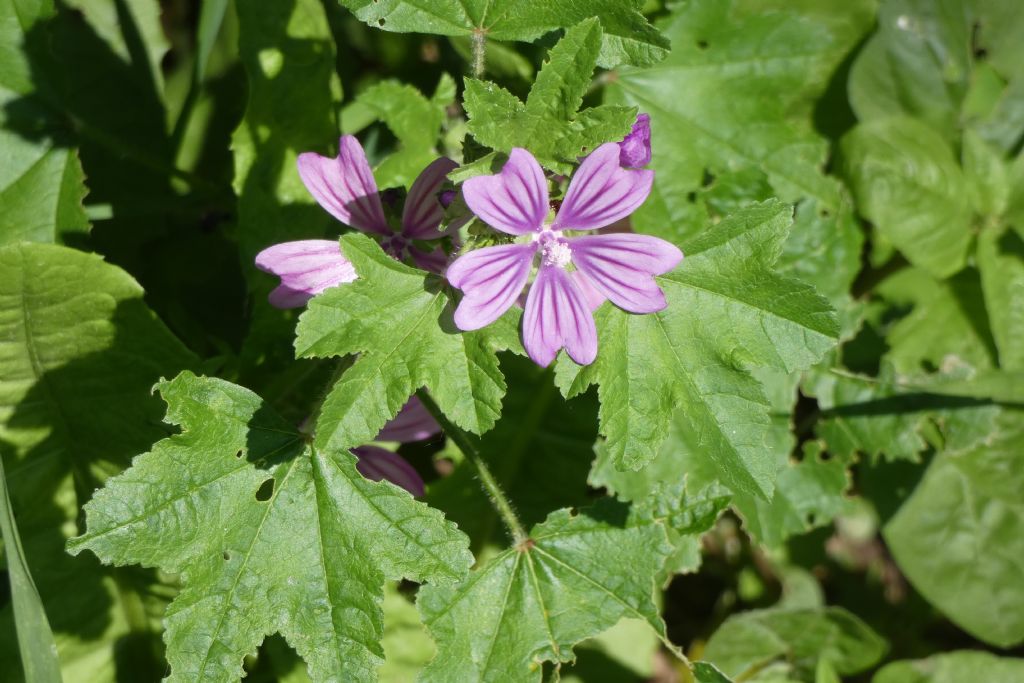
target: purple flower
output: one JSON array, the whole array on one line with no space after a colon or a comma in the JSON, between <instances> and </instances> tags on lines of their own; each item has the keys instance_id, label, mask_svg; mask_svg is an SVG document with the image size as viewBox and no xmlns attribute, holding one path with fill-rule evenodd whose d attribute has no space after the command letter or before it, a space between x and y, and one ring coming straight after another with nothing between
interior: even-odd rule
<instances>
[{"instance_id":1,"label":"purple flower","mask_svg":"<svg viewBox=\"0 0 1024 683\"><path fill-rule=\"evenodd\" d=\"M329 240L303 240L276 244L260 252L254 261L259 269L277 275L281 278L281 284L270 293L268 299L272 306L283 309L302 306L316 294L330 287L357 279L354 267L341 253L338 242Z\"/></svg>"},{"instance_id":2,"label":"purple flower","mask_svg":"<svg viewBox=\"0 0 1024 683\"><path fill-rule=\"evenodd\" d=\"M424 482L414 468L398 454L377 446L365 445L350 450L357 458L357 468L362 475L374 481L385 479L407 490L415 496L423 496L425 489ZM425 440L441 432L441 427L426 409L416 396L412 396L393 419L387 423L377 435L376 441L395 441L406 443Z\"/></svg>"},{"instance_id":3,"label":"purple flower","mask_svg":"<svg viewBox=\"0 0 1024 683\"><path fill-rule=\"evenodd\" d=\"M637 168L645 166L650 163L652 156L651 145L650 116L645 113L640 113L637 118L631 130L619 144L621 167Z\"/></svg>"},{"instance_id":4,"label":"purple flower","mask_svg":"<svg viewBox=\"0 0 1024 683\"><path fill-rule=\"evenodd\" d=\"M393 452L377 446L366 445L351 449L352 453L357 457L357 470L365 477L373 481L387 480L407 490L414 496L419 497L423 495L425 491L424 482L417 472L404 458Z\"/></svg>"},{"instance_id":5,"label":"purple flower","mask_svg":"<svg viewBox=\"0 0 1024 683\"><path fill-rule=\"evenodd\" d=\"M419 398L414 395L409 399L396 416L384 426L376 438L377 441L396 441L404 443L426 440L441 432L441 427L423 405Z\"/></svg>"},{"instance_id":6,"label":"purple flower","mask_svg":"<svg viewBox=\"0 0 1024 683\"><path fill-rule=\"evenodd\" d=\"M540 257L539 269L527 297L523 319L523 343L530 357L541 366L548 366L562 346L576 363L589 364L597 357L597 335L591 309L604 297L632 313L651 313L666 307L664 295L652 277L672 270L683 257L676 246L652 236L623 233L568 237L564 231L597 230L631 214L649 196L654 172L621 168L619 144L605 143L599 147L578 167L552 224L545 223L549 209L547 183L540 165L528 151L516 147L499 174L475 177L464 182L463 195L473 212L493 227L508 234L529 238L513 244L481 248L459 257L447 270L448 281L465 293L455 313L455 324L462 330L480 329L494 321L512 306L530 277L536 255Z\"/></svg>"},{"instance_id":7,"label":"purple flower","mask_svg":"<svg viewBox=\"0 0 1024 683\"><path fill-rule=\"evenodd\" d=\"M447 174L458 165L443 156L429 164L415 180L406 198L399 232L392 230L386 218L378 189L364 151L355 136L345 135L340 140L338 157L332 158L309 152L298 155L298 172L309 192L325 210L344 224L379 237L383 249L397 260L411 259L418 267L441 274L449 258L441 247L425 250L413 242L436 240L444 236L438 229L445 212L438 196ZM270 303L279 309L303 306L311 297L328 288L357 278L353 267L343 255L337 242L325 240L304 240L274 245L260 252L256 258L257 268L281 277L281 285L269 296Z\"/></svg>"}]
</instances>

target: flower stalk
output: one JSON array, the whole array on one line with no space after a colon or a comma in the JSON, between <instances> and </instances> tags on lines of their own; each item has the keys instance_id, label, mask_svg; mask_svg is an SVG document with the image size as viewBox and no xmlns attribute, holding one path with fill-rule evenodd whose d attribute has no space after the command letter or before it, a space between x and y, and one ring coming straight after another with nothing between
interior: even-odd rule
<instances>
[{"instance_id":1,"label":"flower stalk","mask_svg":"<svg viewBox=\"0 0 1024 683\"><path fill-rule=\"evenodd\" d=\"M429 394L422 388L415 393L424 406L442 427L446 435L453 440L477 471L480 481L492 504L502 519L513 539L513 544L517 546L527 540L528 536L509 500L479 453L468 434L448 420Z\"/></svg>"}]
</instances>

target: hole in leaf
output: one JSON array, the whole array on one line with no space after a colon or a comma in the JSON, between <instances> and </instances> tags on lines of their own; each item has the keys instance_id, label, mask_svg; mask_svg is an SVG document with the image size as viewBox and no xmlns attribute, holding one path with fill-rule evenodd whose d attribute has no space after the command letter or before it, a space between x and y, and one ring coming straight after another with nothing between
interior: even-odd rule
<instances>
[{"instance_id":1,"label":"hole in leaf","mask_svg":"<svg viewBox=\"0 0 1024 683\"><path fill-rule=\"evenodd\" d=\"M229 561L230 559L230 554L228 551L224 551L222 555L222 556L225 561Z\"/></svg>"},{"instance_id":2,"label":"hole in leaf","mask_svg":"<svg viewBox=\"0 0 1024 683\"><path fill-rule=\"evenodd\" d=\"M818 456L820 461L825 462L831 460L832 456L828 451L823 451Z\"/></svg>"},{"instance_id":3,"label":"hole in leaf","mask_svg":"<svg viewBox=\"0 0 1024 683\"><path fill-rule=\"evenodd\" d=\"M377 22L380 27L383 27L385 24L385 20L384 18L380 18Z\"/></svg>"},{"instance_id":4,"label":"hole in leaf","mask_svg":"<svg viewBox=\"0 0 1024 683\"><path fill-rule=\"evenodd\" d=\"M687 194L687 201L692 202L696 201L697 197L697 193L694 191L692 191Z\"/></svg>"},{"instance_id":5,"label":"hole in leaf","mask_svg":"<svg viewBox=\"0 0 1024 683\"><path fill-rule=\"evenodd\" d=\"M819 211L819 217L828 219L831 215L831 213L829 209L824 208Z\"/></svg>"},{"instance_id":6,"label":"hole in leaf","mask_svg":"<svg viewBox=\"0 0 1024 683\"><path fill-rule=\"evenodd\" d=\"M706 50L708 47L708 42L705 40L698 40L696 44L699 50Z\"/></svg>"},{"instance_id":7,"label":"hole in leaf","mask_svg":"<svg viewBox=\"0 0 1024 683\"><path fill-rule=\"evenodd\" d=\"M813 526L815 525L816 519L816 515L812 513L808 515L807 520L808 525Z\"/></svg>"},{"instance_id":8,"label":"hole in leaf","mask_svg":"<svg viewBox=\"0 0 1024 683\"><path fill-rule=\"evenodd\" d=\"M263 482L255 494L256 501L264 502L268 501L272 497L274 489L275 481L272 477Z\"/></svg>"},{"instance_id":9,"label":"hole in leaf","mask_svg":"<svg viewBox=\"0 0 1024 683\"><path fill-rule=\"evenodd\" d=\"M708 170L704 168L702 179L702 186L706 188L711 186L715 180L715 176Z\"/></svg>"},{"instance_id":10,"label":"hole in leaf","mask_svg":"<svg viewBox=\"0 0 1024 683\"><path fill-rule=\"evenodd\" d=\"M243 451L244 450L240 449L236 452L235 457L240 459L243 455Z\"/></svg>"}]
</instances>

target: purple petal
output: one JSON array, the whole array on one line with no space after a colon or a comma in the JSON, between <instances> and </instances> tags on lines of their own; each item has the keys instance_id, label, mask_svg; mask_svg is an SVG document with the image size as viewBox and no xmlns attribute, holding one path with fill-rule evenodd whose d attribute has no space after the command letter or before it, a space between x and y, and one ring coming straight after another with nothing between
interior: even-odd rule
<instances>
[{"instance_id":1,"label":"purple petal","mask_svg":"<svg viewBox=\"0 0 1024 683\"><path fill-rule=\"evenodd\" d=\"M418 268L440 275L444 273L449 259L449 255L440 246L429 252L423 251L415 247L410 247L409 253Z\"/></svg>"},{"instance_id":2,"label":"purple petal","mask_svg":"<svg viewBox=\"0 0 1024 683\"><path fill-rule=\"evenodd\" d=\"M425 492L425 486L422 479L413 467L398 454L376 446L361 446L350 450L357 458L357 470L365 477L373 481L387 480L394 484L403 488L416 497L422 497Z\"/></svg>"},{"instance_id":3,"label":"purple petal","mask_svg":"<svg viewBox=\"0 0 1024 683\"><path fill-rule=\"evenodd\" d=\"M357 276L353 266L342 254L338 242L329 240L304 240L281 243L264 249L256 256L255 263L258 268L281 278L281 284L269 294L269 303L278 308L290 308L302 306L312 297L330 287L355 280Z\"/></svg>"},{"instance_id":4,"label":"purple petal","mask_svg":"<svg viewBox=\"0 0 1024 683\"><path fill-rule=\"evenodd\" d=\"M441 187L444 183L449 172L458 166L453 160L442 157L435 160L424 169L412 184L404 206L402 220L402 234L411 239L439 239L442 235L437 229L444 216L444 209L438 196Z\"/></svg>"},{"instance_id":5,"label":"purple petal","mask_svg":"<svg viewBox=\"0 0 1024 683\"><path fill-rule=\"evenodd\" d=\"M630 131L619 145L619 161L621 166L626 167L638 168L649 164L651 160L651 143L650 116L645 113L640 113Z\"/></svg>"},{"instance_id":6,"label":"purple petal","mask_svg":"<svg viewBox=\"0 0 1024 683\"><path fill-rule=\"evenodd\" d=\"M606 143L600 146L583 161L571 181L564 200L559 210L553 227L557 229L588 230L601 228L629 215L645 201L650 192L653 180L653 171L624 169L619 166L619 146L615 143Z\"/></svg>"},{"instance_id":7,"label":"purple petal","mask_svg":"<svg viewBox=\"0 0 1024 683\"><path fill-rule=\"evenodd\" d=\"M377 436L376 441L396 441L404 443L426 440L441 432L441 427L416 396L412 396L393 419L387 423Z\"/></svg>"},{"instance_id":8,"label":"purple petal","mask_svg":"<svg viewBox=\"0 0 1024 683\"><path fill-rule=\"evenodd\" d=\"M523 340L526 351L532 360L542 367L549 365L563 345L569 356L580 365L593 363L597 353L597 335L593 317L584 297L565 270L556 266L542 266L529 292L523 319Z\"/></svg>"},{"instance_id":9,"label":"purple petal","mask_svg":"<svg viewBox=\"0 0 1024 683\"><path fill-rule=\"evenodd\" d=\"M338 156L332 159L310 152L300 154L297 161L299 174L308 190L321 206L343 223L363 231L390 234L371 169L361 145L355 137L347 135L340 139Z\"/></svg>"},{"instance_id":10,"label":"purple petal","mask_svg":"<svg viewBox=\"0 0 1024 683\"><path fill-rule=\"evenodd\" d=\"M454 315L454 320L459 329L466 331L482 328L497 319L513 304L525 285L529 276L537 246L535 242L525 244L516 244L488 247L471 251L460 257L447 268L446 276L450 283L463 291L464 296Z\"/></svg>"},{"instance_id":11,"label":"purple petal","mask_svg":"<svg viewBox=\"0 0 1024 683\"><path fill-rule=\"evenodd\" d=\"M526 149L514 148L501 172L494 175L478 176L465 181L463 185L463 194L466 202L473 213L498 230L515 235L523 235L540 230L549 210L547 185L543 171L534 157Z\"/></svg>"},{"instance_id":12,"label":"purple petal","mask_svg":"<svg viewBox=\"0 0 1024 683\"><path fill-rule=\"evenodd\" d=\"M653 276L665 273L676 267L683 257L682 252L671 243L653 236L623 233L615 233L572 238L568 239L572 253L572 259L578 270L584 274L599 292L623 309L635 313L650 313L663 309L666 304L664 294L654 281Z\"/></svg>"},{"instance_id":13,"label":"purple petal","mask_svg":"<svg viewBox=\"0 0 1024 683\"><path fill-rule=\"evenodd\" d=\"M571 273L571 277L583 296L589 309L593 312L608 299L596 289L590 279L581 271L577 270Z\"/></svg>"}]
</instances>

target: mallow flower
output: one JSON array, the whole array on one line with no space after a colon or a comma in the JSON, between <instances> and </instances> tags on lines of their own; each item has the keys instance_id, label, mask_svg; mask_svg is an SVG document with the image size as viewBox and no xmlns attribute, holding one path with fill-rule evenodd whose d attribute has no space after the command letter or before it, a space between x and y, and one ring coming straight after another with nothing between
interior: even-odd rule
<instances>
[{"instance_id":1,"label":"mallow flower","mask_svg":"<svg viewBox=\"0 0 1024 683\"><path fill-rule=\"evenodd\" d=\"M452 160L442 157L429 164L413 182L404 204L400 230L396 231L389 225L373 174L363 149L355 136L346 135L341 138L337 157L331 158L310 152L300 154L297 161L299 174L308 191L324 209L344 224L377 237L385 251L398 261L410 260L421 268L438 274L443 270L448 258L442 248L425 249L421 243L444 237L438 228L445 214L439 195L448 173L457 166ZM357 276L352 265L343 255L337 241L315 239L280 243L264 249L256 257L256 267L281 278L281 284L269 294L269 302L278 309L303 306L310 298L330 287L355 280Z\"/></svg>"},{"instance_id":2,"label":"mallow flower","mask_svg":"<svg viewBox=\"0 0 1024 683\"><path fill-rule=\"evenodd\" d=\"M414 468L401 456L394 452L374 445L364 445L350 450L357 458L357 469L365 477L373 481L387 480L405 489L418 498L426 492L424 482ZM385 425L377 436L375 441L397 441L403 443L425 440L439 433L441 428L416 396L412 396L393 419Z\"/></svg>"},{"instance_id":3,"label":"mallow flower","mask_svg":"<svg viewBox=\"0 0 1024 683\"><path fill-rule=\"evenodd\" d=\"M652 157L651 142L650 115L640 112L631 130L619 144L621 166L631 168L640 168L650 163Z\"/></svg>"},{"instance_id":4,"label":"mallow flower","mask_svg":"<svg viewBox=\"0 0 1024 683\"><path fill-rule=\"evenodd\" d=\"M453 317L461 330L475 330L492 323L514 304L531 276L535 260L540 262L526 299L522 327L523 344L530 357L541 366L547 366L562 347L575 362L588 365L596 358L598 342L592 310L605 298L626 311L639 314L657 312L666 306L665 296L653 278L673 269L683 258L681 251L669 242L651 236L628 233L570 236L571 232L597 230L629 215L645 201L653 183L653 172L620 167L620 144L605 142L584 159L572 179L554 219L548 223L549 201L547 180L538 162L526 149L514 148L500 173L472 178L463 183L463 196L470 209L493 228L520 238L516 243L481 248L462 255L448 267L446 275L450 283L465 293Z\"/></svg>"}]
</instances>

